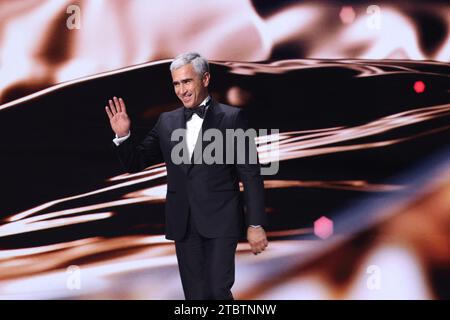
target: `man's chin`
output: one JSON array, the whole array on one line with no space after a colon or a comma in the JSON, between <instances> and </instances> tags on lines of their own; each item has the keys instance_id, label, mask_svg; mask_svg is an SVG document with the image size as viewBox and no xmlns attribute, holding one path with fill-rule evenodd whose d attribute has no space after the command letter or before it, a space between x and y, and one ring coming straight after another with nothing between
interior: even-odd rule
<instances>
[{"instance_id":1,"label":"man's chin","mask_svg":"<svg viewBox=\"0 0 450 320\"><path fill-rule=\"evenodd\" d=\"M188 102L186 103L182 101L182 102L184 106L184 107L188 108L192 108L193 107L193 103L192 102Z\"/></svg>"}]
</instances>

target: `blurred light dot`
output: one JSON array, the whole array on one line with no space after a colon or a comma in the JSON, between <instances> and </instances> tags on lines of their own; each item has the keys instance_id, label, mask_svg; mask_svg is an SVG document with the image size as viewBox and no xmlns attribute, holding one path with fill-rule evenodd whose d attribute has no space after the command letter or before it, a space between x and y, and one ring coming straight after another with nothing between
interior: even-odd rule
<instances>
[{"instance_id":1,"label":"blurred light dot","mask_svg":"<svg viewBox=\"0 0 450 320\"><path fill-rule=\"evenodd\" d=\"M353 7L349 6L343 6L341 10L339 15L342 22L342 23L347 24L348 24L352 23L355 19L355 17L356 15L354 10Z\"/></svg>"},{"instance_id":2,"label":"blurred light dot","mask_svg":"<svg viewBox=\"0 0 450 320\"><path fill-rule=\"evenodd\" d=\"M425 90L425 85L423 81L417 81L415 82L413 87L416 93L423 93Z\"/></svg>"},{"instance_id":3,"label":"blurred light dot","mask_svg":"<svg viewBox=\"0 0 450 320\"><path fill-rule=\"evenodd\" d=\"M333 233L333 221L328 218L324 216L322 216L314 222L314 231L315 235L322 239L326 239L330 237Z\"/></svg>"},{"instance_id":4,"label":"blurred light dot","mask_svg":"<svg viewBox=\"0 0 450 320\"><path fill-rule=\"evenodd\" d=\"M244 106L249 102L251 95L249 92L237 86L232 86L234 87L229 88L226 95L228 101L230 105L240 107Z\"/></svg>"}]
</instances>

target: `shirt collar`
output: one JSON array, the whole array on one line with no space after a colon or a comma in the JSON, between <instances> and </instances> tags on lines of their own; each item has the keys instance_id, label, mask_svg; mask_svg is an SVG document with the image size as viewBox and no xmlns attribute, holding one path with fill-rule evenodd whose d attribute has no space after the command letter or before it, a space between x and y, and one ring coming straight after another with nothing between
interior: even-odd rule
<instances>
[{"instance_id":1,"label":"shirt collar","mask_svg":"<svg viewBox=\"0 0 450 320\"><path fill-rule=\"evenodd\" d=\"M200 104L199 106L205 105L209 100L210 98L211 100L211 96L209 94ZM208 106L204 109L208 109L209 108L209 104Z\"/></svg>"}]
</instances>

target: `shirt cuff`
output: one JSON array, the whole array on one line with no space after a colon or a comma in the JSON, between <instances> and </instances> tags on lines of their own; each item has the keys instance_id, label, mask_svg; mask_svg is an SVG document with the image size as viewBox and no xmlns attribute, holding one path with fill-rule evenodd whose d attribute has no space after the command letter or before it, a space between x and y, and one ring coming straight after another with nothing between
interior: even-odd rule
<instances>
[{"instance_id":1,"label":"shirt cuff","mask_svg":"<svg viewBox=\"0 0 450 320\"><path fill-rule=\"evenodd\" d=\"M250 227L255 228L260 228L263 226L259 225L249 225Z\"/></svg>"},{"instance_id":2,"label":"shirt cuff","mask_svg":"<svg viewBox=\"0 0 450 320\"><path fill-rule=\"evenodd\" d=\"M117 146L118 146L123 142L130 137L131 133L130 130L127 135L119 138L116 133L116 137L117 138L113 139L113 141L116 145Z\"/></svg>"}]
</instances>

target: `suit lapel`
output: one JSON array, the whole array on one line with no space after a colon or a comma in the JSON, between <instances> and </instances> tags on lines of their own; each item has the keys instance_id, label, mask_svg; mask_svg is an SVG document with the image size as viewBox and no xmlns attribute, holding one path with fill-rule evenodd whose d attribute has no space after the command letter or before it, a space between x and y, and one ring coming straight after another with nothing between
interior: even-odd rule
<instances>
[{"instance_id":1,"label":"suit lapel","mask_svg":"<svg viewBox=\"0 0 450 320\"><path fill-rule=\"evenodd\" d=\"M184 114L184 110L182 106L176 113L174 116L174 119L171 125L172 125L170 132L172 132L177 129L184 129L183 132L182 140L183 146L183 150L187 150L186 139L186 124ZM187 174L190 164L181 163L180 167L185 174ZM171 148L173 148L177 143L178 145L179 141L171 141Z\"/></svg>"}]
</instances>

